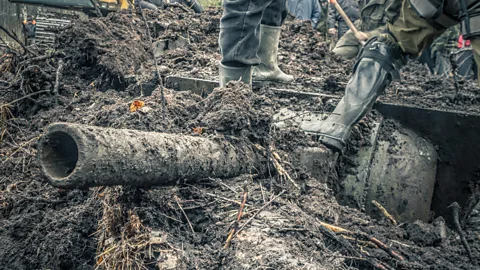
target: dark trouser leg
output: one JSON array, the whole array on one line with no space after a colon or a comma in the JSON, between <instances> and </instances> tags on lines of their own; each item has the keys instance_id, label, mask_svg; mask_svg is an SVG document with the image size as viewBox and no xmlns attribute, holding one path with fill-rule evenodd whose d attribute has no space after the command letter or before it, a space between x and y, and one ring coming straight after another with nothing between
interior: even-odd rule
<instances>
[{"instance_id":1,"label":"dark trouser leg","mask_svg":"<svg viewBox=\"0 0 480 270\"><path fill-rule=\"evenodd\" d=\"M262 20L263 14L265 10L273 0L224 0L223 5L224 11L221 19L220 26L219 44L222 56L221 64L228 66L243 66L258 65L261 59L257 56L257 51L259 47L259 36L257 31Z\"/></svg>"},{"instance_id":2,"label":"dark trouser leg","mask_svg":"<svg viewBox=\"0 0 480 270\"><path fill-rule=\"evenodd\" d=\"M279 27L282 26L284 21L288 14L286 6L286 0L273 0L266 8L262 17L261 24L275 27Z\"/></svg>"},{"instance_id":3,"label":"dark trouser leg","mask_svg":"<svg viewBox=\"0 0 480 270\"><path fill-rule=\"evenodd\" d=\"M158 9L156 5L150 2L141 0L138 4L142 9L147 9L156 10Z\"/></svg>"},{"instance_id":4,"label":"dark trouser leg","mask_svg":"<svg viewBox=\"0 0 480 270\"><path fill-rule=\"evenodd\" d=\"M343 21L339 21L338 24L338 31L337 36L338 34L338 39L342 38L346 33L349 29L348 25Z\"/></svg>"},{"instance_id":5,"label":"dark trouser leg","mask_svg":"<svg viewBox=\"0 0 480 270\"><path fill-rule=\"evenodd\" d=\"M219 68L220 86L224 88L229 81L240 80L247 84L251 84L252 72L252 65L257 65L262 61L257 54L260 41L258 30L264 14L265 10L274 0L223 0L224 11L221 19L220 26L219 44L222 57L221 63Z\"/></svg>"}]
</instances>

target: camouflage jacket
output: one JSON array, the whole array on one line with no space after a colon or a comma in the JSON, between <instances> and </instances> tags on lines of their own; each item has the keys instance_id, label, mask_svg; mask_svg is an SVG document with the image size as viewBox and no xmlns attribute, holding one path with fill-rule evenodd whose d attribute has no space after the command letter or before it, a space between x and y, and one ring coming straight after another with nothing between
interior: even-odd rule
<instances>
[{"instance_id":1,"label":"camouflage jacket","mask_svg":"<svg viewBox=\"0 0 480 270\"><path fill-rule=\"evenodd\" d=\"M386 11L388 6L396 0L360 0L359 2L360 14L360 18L361 22L357 25L360 25L360 31L370 31L375 29L386 24L387 18L388 17Z\"/></svg>"}]
</instances>

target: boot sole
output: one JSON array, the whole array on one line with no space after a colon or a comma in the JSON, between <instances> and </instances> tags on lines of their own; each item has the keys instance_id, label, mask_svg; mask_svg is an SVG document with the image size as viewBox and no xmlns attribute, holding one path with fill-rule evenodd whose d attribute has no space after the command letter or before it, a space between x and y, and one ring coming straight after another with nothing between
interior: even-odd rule
<instances>
[{"instance_id":1,"label":"boot sole","mask_svg":"<svg viewBox=\"0 0 480 270\"><path fill-rule=\"evenodd\" d=\"M346 147L345 143L344 143L338 139L332 138L320 133L319 133L304 131L307 134L319 136L318 141L334 152L343 154Z\"/></svg>"},{"instance_id":2,"label":"boot sole","mask_svg":"<svg viewBox=\"0 0 480 270\"><path fill-rule=\"evenodd\" d=\"M265 86L273 84L288 84L293 83L293 81L289 82L275 81L267 81L269 80L262 81L258 80L256 81L252 81L252 85L261 86Z\"/></svg>"}]
</instances>

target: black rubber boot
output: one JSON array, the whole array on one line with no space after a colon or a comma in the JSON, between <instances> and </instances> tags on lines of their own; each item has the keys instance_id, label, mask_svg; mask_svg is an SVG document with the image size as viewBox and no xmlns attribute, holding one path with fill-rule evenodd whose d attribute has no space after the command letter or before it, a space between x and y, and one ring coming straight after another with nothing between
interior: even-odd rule
<instances>
[{"instance_id":1,"label":"black rubber boot","mask_svg":"<svg viewBox=\"0 0 480 270\"><path fill-rule=\"evenodd\" d=\"M353 75L346 87L346 93L337 106L332 114L324 121L302 123L301 129L309 133L314 133L320 135L320 141L334 151L343 152L351 132L353 126L365 116L371 109L376 99L386 88L390 84L392 80L399 80L399 69L407 62L404 54L396 43L391 38L381 37L374 37L368 41L363 48L355 65Z\"/></svg>"}]
</instances>

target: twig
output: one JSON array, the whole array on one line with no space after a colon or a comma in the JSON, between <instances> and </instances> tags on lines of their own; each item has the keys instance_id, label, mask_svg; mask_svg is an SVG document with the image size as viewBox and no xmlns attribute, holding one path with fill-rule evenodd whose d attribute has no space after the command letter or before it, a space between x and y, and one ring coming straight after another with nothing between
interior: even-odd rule
<instances>
[{"instance_id":1,"label":"twig","mask_svg":"<svg viewBox=\"0 0 480 270\"><path fill-rule=\"evenodd\" d=\"M243 198L242 202L238 211L237 219L236 220L232 227L232 228L227 238L226 242L224 246L224 249L228 248L233 237L238 227L238 224L242 216L245 206L248 194L248 190L246 184L244 188Z\"/></svg>"},{"instance_id":2,"label":"twig","mask_svg":"<svg viewBox=\"0 0 480 270\"><path fill-rule=\"evenodd\" d=\"M340 227L325 223L317 220L320 224L319 228L320 232L342 245L345 248L352 254L355 256L362 258L376 269L385 270L392 270L392 268L383 264L377 260L373 258L366 257L361 253L354 248L346 239L337 237L335 231L343 232L347 230Z\"/></svg>"},{"instance_id":3,"label":"twig","mask_svg":"<svg viewBox=\"0 0 480 270\"><path fill-rule=\"evenodd\" d=\"M388 212L382 205L375 200L372 200L372 202L382 213L385 217L386 217L392 222L394 226L397 226L397 223L394 217L390 214Z\"/></svg>"},{"instance_id":4,"label":"twig","mask_svg":"<svg viewBox=\"0 0 480 270\"><path fill-rule=\"evenodd\" d=\"M364 233L359 232L355 232L336 226L322 222L320 222L321 225L338 234L351 236L354 237L359 237L367 240L373 243L383 250L387 252L390 256L397 259L401 261L402 261L406 260L402 256L398 254L382 242L379 240Z\"/></svg>"},{"instance_id":5,"label":"twig","mask_svg":"<svg viewBox=\"0 0 480 270\"><path fill-rule=\"evenodd\" d=\"M154 47L152 37L151 38L149 27L142 8L141 5L139 5L142 17L143 20L146 26L146 30L150 44L151 53L153 57L155 67L161 92L161 98L163 115L165 116L166 107L164 91L163 80L158 67L158 63L156 58L155 55Z\"/></svg>"},{"instance_id":6,"label":"twig","mask_svg":"<svg viewBox=\"0 0 480 270\"><path fill-rule=\"evenodd\" d=\"M64 63L62 59L60 59L58 65L58 67L56 73L56 78L53 92L56 98L56 105L58 105L59 99L58 101L59 93L59 89L60 79L62 75L62 71L64 66Z\"/></svg>"},{"instance_id":7,"label":"twig","mask_svg":"<svg viewBox=\"0 0 480 270\"><path fill-rule=\"evenodd\" d=\"M218 198L222 200L237 204L238 205L242 205L242 202L237 201L223 197L215 194L210 193L206 193L204 194L212 197Z\"/></svg>"},{"instance_id":8,"label":"twig","mask_svg":"<svg viewBox=\"0 0 480 270\"><path fill-rule=\"evenodd\" d=\"M28 141L23 143L13 152L2 162L2 164L6 163L11 157L22 149L23 149L23 147L37 140L43 136L43 134L38 136L37 136L33 138Z\"/></svg>"},{"instance_id":9,"label":"twig","mask_svg":"<svg viewBox=\"0 0 480 270\"><path fill-rule=\"evenodd\" d=\"M178 7L184 11L186 12L190 12L191 11L184 6L178 3L164 3L164 6L171 7Z\"/></svg>"},{"instance_id":10,"label":"twig","mask_svg":"<svg viewBox=\"0 0 480 270\"><path fill-rule=\"evenodd\" d=\"M252 221L258 214L275 200L282 195L285 191L284 189L283 191L282 191L268 202L261 207L256 213L241 226L235 234L234 236L236 237L238 234L238 233L242 231L244 227Z\"/></svg>"},{"instance_id":11,"label":"twig","mask_svg":"<svg viewBox=\"0 0 480 270\"><path fill-rule=\"evenodd\" d=\"M277 171L280 176L283 176L292 183L295 187L296 188L300 190L300 188L296 182L291 178L289 174L283 167L280 162L281 160L280 156L274 151L273 147L270 147L270 150L272 155L272 159L275 167Z\"/></svg>"},{"instance_id":12,"label":"twig","mask_svg":"<svg viewBox=\"0 0 480 270\"><path fill-rule=\"evenodd\" d=\"M25 46L22 42L17 39L17 37L16 37L12 34L6 29L2 26L0 24L0 29L4 31L8 36L14 40L24 49L25 53L27 52L32 54L35 55L36 55L36 54L32 52L28 49Z\"/></svg>"},{"instance_id":13,"label":"twig","mask_svg":"<svg viewBox=\"0 0 480 270\"><path fill-rule=\"evenodd\" d=\"M278 120L273 121L273 123L276 123L285 121L299 117L304 115L312 113L310 111L306 111L301 113L300 113L293 115L293 116L281 119L276 119Z\"/></svg>"},{"instance_id":14,"label":"twig","mask_svg":"<svg viewBox=\"0 0 480 270\"><path fill-rule=\"evenodd\" d=\"M37 61L40 61L48 59L61 54L60 52L54 52L49 54L36 57L31 58L23 61L18 64L19 66L22 65L28 66L30 64Z\"/></svg>"},{"instance_id":15,"label":"twig","mask_svg":"<svg viewBox=\"0 0 480 270\"><path fill-rule=\"evenodd\" d=\"M176 196L175 199L176 203L185 217L191 230L194 235L195 235L195 232L191 223L188 217L180 204L179 205L178 199Z\"/></svg>"},{"instance_id":16,"label":"twig","mask_svg":"<svg viewBox=\"0 0 480 270\"><path fill-rule=\"evenodd\" d=\"M408 245L395 240L389 240L393 243L395 243L402 246L409 248L410 248L412 247Z\"/></svg>"},{"instance_id":17,"label":"twig","mask_svg":"<svg viewBox=\"0 0 480 270\"><path fill-rule=\"evenodd\" d=\"M0 105L3 107L4 106L8 106L12 105L12 104L22 100L30 97L35 95L50 92L47 90L40 90L42 91L38 91L24 96L8 103Z\"/></svg>"},{"instance_id":18,"label":"twig","mask_svg":"<svg viewBox=\"0 0 480 270\"><path fill-rule=\"evenodd\" d=\"M472 254L471 249L466 239L465 234L462 229L460 225L459 218L460 206L457 202L453 202L452 204L447 207L452 209L452 211L453 219L456 230L460 237L461 241L467 252L469 258L472 264L476 264L476 263Z\"/></svg>"},{"instance_id":19,"label":"twig","mask_svg":"<svg viewBox=\"0 0 480 270\"><path fill-rule=\"evenodd\" d=\"M478 189L475 191L474 191L468 200L464 207L463 211L463 215L460 223L461 223L462 228L464 228L467 221L469 217L474 209L476 205L480 203L480 190Z\"/></svg>"},{"instance_id":20,"label":"twig","mask_svg":"<svg viewBox=\"0 0 480 270\"><path fill-rule=\"evenodd\" d=\"M237 191L231 187L221 181L221 180L213 178L209 178L209 180L214 181L214 182L223 186L227 188L233 192L233 193L237 193Z\"/></svg>"}]
</instances>

